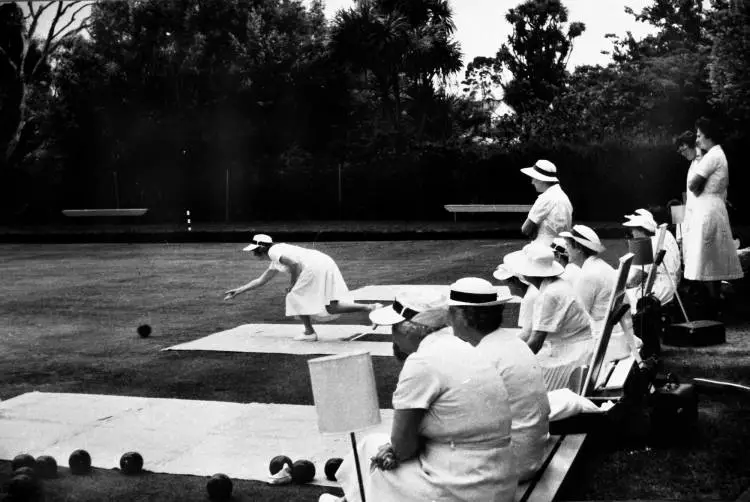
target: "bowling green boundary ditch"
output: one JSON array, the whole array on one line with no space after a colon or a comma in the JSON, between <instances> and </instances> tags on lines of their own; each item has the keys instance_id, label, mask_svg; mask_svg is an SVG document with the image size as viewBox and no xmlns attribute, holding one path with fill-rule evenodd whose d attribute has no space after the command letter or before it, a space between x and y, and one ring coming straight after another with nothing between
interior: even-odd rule
<instances>
[{"instance_id":1,"label":"bowling green boundary ditch","mask_svg":"<svg viewBox=\"0 0 750 502\"><path fill-rule=\"evenodd\" d=\"M165 348L250 322L291 323L283 316L285 280L277 280L230 303L222 300L223 292L256 276L266 265L250 260L237 243L75 244L0 244L0 309L4 326L0 342L0 399L5 400L30 391L64 392L225 401L313 405L306 361L313 355L161 352ZM613 448L589 441L559 494L560 500L734 500L750 486L750 406L735 394L701 395L699 425L680 446ZM521 241L483 239L356 242L307 242L335 257L351 289L371 284L445 284L463 276L488 277L504 254L520 247ZM205 478L148 473L127 477L115 470L96 469L87 476L71 476L63 466L59 479L45 482L46 501L206 501ZM666 366L682 378L705 377L750 385L750 301L735 301L729 313L727 345L697 349L664 347ZM271 486L258 482L234 480L236 501L316 501L322 491L340 492L313 486ZM381 406L389 408L400 365L392 357L373 357ZM611 263L625 251L625 242L608 240L605 258ZM5 486L11 474L9 462L0 462L0 486ZM147 322L154 330L148 338L138 337L137 327ZM367 318L354 315L340 323L365 323ZM140 451L148 465L149 451ZM278 452L296 459L295 452ZM65 467L67 458L56 459Z\"/></svg>"}]
</instances>

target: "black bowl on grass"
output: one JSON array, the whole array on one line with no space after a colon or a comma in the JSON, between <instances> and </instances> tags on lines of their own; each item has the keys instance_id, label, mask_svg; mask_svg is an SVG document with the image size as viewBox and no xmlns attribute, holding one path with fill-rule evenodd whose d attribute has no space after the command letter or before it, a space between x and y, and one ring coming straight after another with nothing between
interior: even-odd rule
<instances>
[{"instance_id":1,"label":"black bowl on grass","mask_svg":"<svg viewBox=\"0 0 750 502\"><path fill-rule=\"evenodd\" d=\"M35 465L35 460L33 456L29 454L24 453L15 456L11 462L11 469L14 471L21 467L29 467L33 469Z\"/></svg>"},{"instance_id":2,"label":"black bowl on grass","mask_svg":"<svg viewBox=\"0 0 750 502\"><path fill-rule=\"evenodd\" d=\"M37 457L35 466L35 470L37 474L40 478L47 479L55 478L57 475L57 462L53 457L46 455L41 456Z\"/></svg>"},{"instance_id":3,"label":"black bowl on grass","mask_svg":"<svg viewBox=\"0 0 750 502\"><path fill-rule=\"evenodd\" d=\"M341 458L331 458L327 460L324 469L324 471L327 479L331 481L337 481L335 474L344 460Z\"/></svg>"},{"instance_id":4,"label":"black bowl on grass","mask_svg":"<svg viewBox=\"0 0 750 502\"><path fill-rule=\"evenodd\" d=\"M137 331L138 335L143 338L149 337L152 332L152 329L150 325L146 324L145 324L138 326Z\"/></svg>"},{"instance_id":5,"label":"black bowl on grass","mask_svg":"<svg viewBox=\"0 0 750 502\"><path fill-rule=\"evenodd\" d=\"M128 452L123 454L120 460L120 466L121 470L124 474L131 475L142 473L144 461L142 456L137 452Z\"/></svg>"},{"instance_id":6,"label":"black bowl on grass","mask_svg":"<svg viewBox=\"0 0 750 502\"><path fill-rule=\"evenodd\" d=\"M283 469L284 465L288 465L291 470L293 464L292 460L288 456L282 455L278 455L271 459L269 466L269 471L272 476L277 473Z\"/></svg>"},{"instance_id":7,"label":"black bowl on grass","mask_svg":"<svg viewBox=\"0 0 750 502\"><path fill-rule=\"evenodd\" d=\"M231 479L223 473L217 473L208 480L206 487L208 494L210 500L219 501L225 501L230 499L232 495L233 485Z\"/></svg>"},{"instance_id":8,"label":"black bowl on grass","mask_svg":"<svg viewBox=\"0 0 750 502\"><path fill-rule=\"evenodd\" d=\"M299 460L293 463L291 472L292 482L299 484L303 484L308 483L314 479L316 471L314 464L308 460Z\"/></svg>"},{"instance_id":9,"label":"black bowl on grass","mask_svg":"<svg viewBox=\"0 0 750 502\"><path fill-rule=\"evenodd\" d=\"M79 475L87 474L91 468L91 456L86 450L79 449L70 454L69 461L69 466L72 474Z\"/></svg>"}]
</instances>

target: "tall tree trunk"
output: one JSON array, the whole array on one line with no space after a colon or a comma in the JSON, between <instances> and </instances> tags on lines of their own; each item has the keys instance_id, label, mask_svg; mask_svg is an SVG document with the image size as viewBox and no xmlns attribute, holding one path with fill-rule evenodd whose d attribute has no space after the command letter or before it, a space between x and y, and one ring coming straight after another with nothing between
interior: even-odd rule
<instances>
[{"instance_id":1,"label":"tall tree trunk","mask_svg":"<svg viewBox=\"0 0 750 502\"><path fill-rule=\"evenodd\" d=\"M25 78L22 74L19 82L21 89L21 95L19 103L19 117L16 128L13 134L7 144L4 157L6 166L12 166L12 158L16 151L21 139L23 132L27 123L28 105L27 106L28 94L28 86Z\"/></svg>"}]
</instances>

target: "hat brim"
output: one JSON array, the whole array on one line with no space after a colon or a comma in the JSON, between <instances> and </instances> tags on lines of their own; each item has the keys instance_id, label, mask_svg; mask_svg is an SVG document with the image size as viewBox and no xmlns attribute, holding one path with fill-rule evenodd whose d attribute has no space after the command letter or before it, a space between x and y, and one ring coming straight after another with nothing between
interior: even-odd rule
<instances>
[{"instance_id":1,"label":"hat brim","mask_svg":"<svg viewBox=\"0 0 750 502\"><path fill-rule=\"evenodd\" d=\"M504 265L500 265L492 274L494 278L500 281L506 281L515 275L508 267Z\"/></svg>"},{"instance_id":2,"label":"hat brim","mask_svg":"<svg viewBox=\"0 0 750 502\"><path fill-rule=\"evenodd\" d=\"M559 179L555 176L547 176L540 173L532 167L527 167L519 170L524 174L530 177L541 181L552 182L559 182Z\"/></svg>"},{"instance_id":3,"label":"hat brim","mask_svg":"<svg viewBox=\"0 0 750 502\"><path fill-rule=\"evenodd\" d=\"M453 300L449 300L447 304L449 306L462 306L483 307L487 307L499 305L509 302L513 297L511 296L500 298L496 301L484 303L480 303L462 302Z\"/></svg>"},{"instance_id":4,"label":"hat brim","mask_svg":"<svg viewBox=\"0 0 750 502\"><path fill-rule=\"evenodd\" d=\"M556 261L549 267L542 267L529 261L526 256L523 250L511 253L504 258L504 264L512 270L516 274L529 277L553 277L560 276L565 270L563 266Z\"/></svg>"},{"instance_id":5,"label":"hat brim","mask_svg":"<svg viewBox=\"0 0 750 502\"><path fill-rule=\"evenodd\" d=\"M656 233L656 227L643 222L636 219L632 219L623 223L623 226L627 227L636 228L641 228L647 231L652 233Z\"/></svg>"},{"instance_id":6,"label":"hat brim","mask_svg":"<svg viewBox=\"0 0 750 502\"><path fill-rule=\"evenodd\" d=\"M574 240L583 246L597 253L601 253L606 249L605 246L574 236L571 232L564 231L559 234L559 236L573 239Z\"/></svg>"},{"instance_id":7,"label":"hat brim","mask_svg":"<svg viewBox=\"0 0 750 502\"><path fill-rule=\"evenodd\" d=\"M252 251L262 246L255 244L251 244L242 249L244 251Z\"/></svg>"},{"instance_id":8,"label":"hat brim","mask_svg":"<svg viewBox=\"0 0 750 502\"><path fill-rule=\"evenodd\" d=\"M374 323L372 324L387 326L396 324L402 322L406 319L395 311L390 305L373 311L369 313L369 319Z\"/></svg>"}]
</instances>

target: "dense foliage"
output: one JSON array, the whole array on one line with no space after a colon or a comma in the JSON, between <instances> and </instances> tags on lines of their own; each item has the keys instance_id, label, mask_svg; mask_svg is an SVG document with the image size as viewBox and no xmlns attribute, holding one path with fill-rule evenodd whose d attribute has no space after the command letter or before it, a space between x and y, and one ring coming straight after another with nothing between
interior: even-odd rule
<instances>
[{"instance_id":1,"label":"dense foliage","mask_svg":"<svg viewBox=\"0 0 750 502\"><path fill-rule=\"evenodd\" d=\"M280 0L153 0L92 2L92 8L82 1L43 3L50 13L88 13L83 24L66 25L63 15L57 29L41 34L31 14L12 3L0 6L0 202L4 220L51 220L64 208L149 207L152 219L175 222L187 207L201 221L295 218L446 218L443 203L529 202L535 194L517 169L541 156L558 163L579 219L615 218L636 205L663 205L683 191L685 164L672 148L671 137L692 126L697 116L715 114L730 127L730 165L737 165L737 146L746 140L750 116L750 66L746 57L750 18L746 2L715 0L707 11L700 0L657 0L633 17L657 29L643 40L613 38L611 65L568 68L567 59L584 24L570 19L561 0L527 0L510 9L505 17L514 30L495 55L467 62L463 95L447 94L445 82L464 67L448 0L360 0L326 20L320 1ZM734 168L730 200L748 176Z\"/></svg>"}]
</instances>

